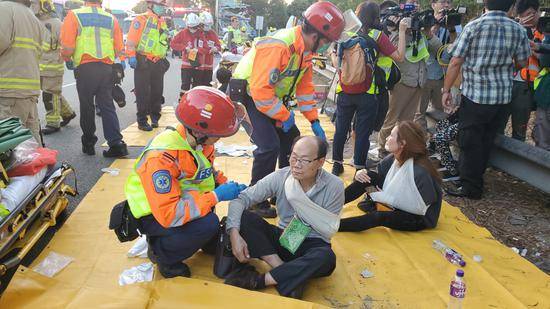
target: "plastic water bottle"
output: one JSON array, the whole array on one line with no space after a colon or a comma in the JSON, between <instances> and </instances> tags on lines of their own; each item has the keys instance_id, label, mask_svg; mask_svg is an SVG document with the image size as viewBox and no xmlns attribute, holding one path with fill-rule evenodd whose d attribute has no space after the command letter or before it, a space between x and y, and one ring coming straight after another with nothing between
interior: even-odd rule
<instances>
[{"instance_id":1,"label":"plastic water bottle","mask_svg":"<svg viewBox=\"0 0 550 309\"><path fill-rule=\"evenodd\" d=\"M466 290L466 285L463 278L464 276L464 271L461 269L457 269L455 278L451 281L450 288L450 299L448 305L448 309L461 309L463 300L465 296Z\"/></svg>"},{"instance_id":2,"label":"plastic water bottle","mask_svg":"<svg viewBox=\"0 0 550 309\"><path fill-rule=\"evenodd\" d=\"M439 240L434 240L432 245L434 249L442 253L442 254L447 260L453 264L463 267L467 264L466 263L463 259L461 255L454 250L449 247Z\"/></svg>"}]
</instances>

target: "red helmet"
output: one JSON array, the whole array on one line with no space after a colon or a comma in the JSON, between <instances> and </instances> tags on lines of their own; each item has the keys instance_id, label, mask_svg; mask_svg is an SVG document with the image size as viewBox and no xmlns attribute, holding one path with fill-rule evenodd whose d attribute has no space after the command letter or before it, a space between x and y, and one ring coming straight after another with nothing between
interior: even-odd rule
<instances>
[{"instance_id":1,"label":"red helmet","mask_svg":"<svg viewBox=\"0 0 550 309\"><path fill-rule=\"evenodd\" d=\"M345 19L343 14L333 3L326 1L319 1L321 2L316 2L309 6L303 15L306 21L320 33L332 41L337 41L340 37L345 27Z\"/></svg>"},{"instance_id":2,"label":"red helmet","mask_svg":"<svg viewBox=\"0 0 550 309\"><path fill-rule=\"evenodd\" d=\"M226 137L235 134L238 130L241 123L247 116L246 109L239 103L233 103L227 95L219 90L211 87L200 86L187 91L182 97L176 109L176 117L185 127L195 132L206 136L219 137Z\"/></svg>"}]
</instances>

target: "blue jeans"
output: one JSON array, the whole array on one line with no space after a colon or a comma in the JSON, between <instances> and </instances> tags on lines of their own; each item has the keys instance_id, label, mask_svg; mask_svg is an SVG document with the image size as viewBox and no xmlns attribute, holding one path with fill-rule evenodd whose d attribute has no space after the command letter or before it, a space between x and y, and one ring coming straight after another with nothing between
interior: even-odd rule
<instances>
[{"instance_id":1,"label":"blue jeans","mask_svg":"<svg viewBox=\"0 0 550 309\"><path fill-rule=\"evenodd\" d=\"M350 94L340 93L337 99L336 122L336 128L333 141L333 152L332 157L335 162L343 163L343 153L347 135L350 130L354 115L355 115L355 128L354 165L358 168L364 168L366 164L370 143L369 138L374 128L378 112L378 103L375 95L367 94Z\"/></svg>"}]
</instances>

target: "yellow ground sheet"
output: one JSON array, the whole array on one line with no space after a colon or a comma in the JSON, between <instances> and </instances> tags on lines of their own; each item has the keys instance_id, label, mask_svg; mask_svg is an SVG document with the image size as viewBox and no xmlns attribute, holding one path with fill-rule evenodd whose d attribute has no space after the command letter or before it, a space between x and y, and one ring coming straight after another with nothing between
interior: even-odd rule
<instances>
[{"instance_id":1,"label":"yellow ground sheet","mask_svg":"<svg viewBox=\"0 0 550 309\"><path fill-rule=\"evenodd\" d=\"M146 146L149 141L160 132L166 128L166 126L171 126L175 127L178 123L177 119L175 116L173 107L169 106L162 109L162 116L159 122L159 127L150 132L142 131L138 129L137 121L121 132L124 140L128 146ZM242 129L239 133L231 137L222 139L223 143L227 145L231 144L246 145L250 145L250 139ZM296 112L296 123L298 127L303 135L313 135L311 128L311 124L298 112ZM319 118L328 138L332 138L334 134L334 126L330 121L329 116L322 114ZM108 146L105 142L103 146Z\"/></svg>"},{"instance_id":2,"label":"yellow ground sheet","mask_svg":"<svg viewBox=\"0 0 550 309\"><path fill-rule=\"evenodd\" d=\"M107 227L112 206L123 199L123 185L132 165L132 160L116 160L112 166L121 170L118 176L104 175L88 194L31 267L41 262L50 251L73 257L75 261L53 278L47 278L23 267L19 269L0 301L0 308L96 308L100 307L119 308L244 308L309 308L321 306L359 308L444 308L448 299L449 282L457 268L430 247L433 239L441 239L464 255L467 263L465 269L467 289L464 308L550 308L550 277L507 247L495 240L486 229L477 226L470 221L456 208L444 203L437 229L419 232L399 232L384 228L375 228L361 233L338 233L331 244L337 255L337 268L330 277L312 280L307 286L302 302L278 296L273 288L260 292L248 291L224 285L212 273L213 257L199 252L187 261L192 270L192 278L163 279L157 272L153 282L119 287L117 278L123 270L147 261L146 259L127 258L126 253L132 244L121 244ZM229 178L248 184L252 159L220 157L216 159L216 168L224 171ZM344 209L344 217L362 214L353 204ZM227 206L225 202L215 209L221 217L227 212ZM365 279L359 274L366 269L374 273L374 278ZM481 263L474 262L471 257L476 254L484 257ZM350 170L343 176L347 183L352 176ZM257 265L267 267L258 261Z\"/></svg>"}]
</instances>

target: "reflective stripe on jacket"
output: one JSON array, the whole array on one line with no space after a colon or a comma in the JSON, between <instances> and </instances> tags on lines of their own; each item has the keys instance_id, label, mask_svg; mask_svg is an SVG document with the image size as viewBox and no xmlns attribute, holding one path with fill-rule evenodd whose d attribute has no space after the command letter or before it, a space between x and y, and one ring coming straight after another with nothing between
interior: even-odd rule
<instances>
[{"instance_id":1,"label":"reflective stripe on jacket","mask_svg":"<svg viewBox=\"0 0 550 309\"><path fill-rule=\"evenodd\" d=\"M21 98L26 98L40 95L40 79L39 62L42 49L42 45L47 36L44 26L40 22L34 15L30 9L24 5L16 2L6 1L2 1L0 6L0 97Z\"/></svg>"},{"instance_id":2,"label":"reflective stripe on jacket","mask_svg":"<svg viewBox=\"0 0 550 309\"><path fill-rule=\"evenodd\" d=\"M78 22L79 29L79 33L76 39L76 44L75 51L73 55L73 61L75 66L80 65L83 55L85 54L97 59L102 59L106 58L113 62L115 58L115 54L113 38L114 34L114 17L100 8L96 7L84 7L73 11Z\"/></svg>"},{"instance_id":3,"label":"reflective stripe on jacket","mask_svg":"<svg viewBox=\"0 0 550 309\"><path fill-rule=\"evenodd\" d=\"M216 183L223 183L227 180L222 174L215 171L212 167L214 152L214 146L191 148L185 137L185 130L181 124L174 130L167 130L156 136L144 150L138 159L125 185L125 194L132 213L137 218L152 214L159 223L166 228L178 226L207 215L218 201L213 191Z\"/></svg>"},{"instance_id":4,"label":"reflective stripe on jacket","mask_svg":"<svg viewBox=\"0 0 550 309\"><path fill-rule=\"evenodd\" d=\"M293 28L279 30L271 37L264 37L256 41L253 47L242 59L236 67L233 77L237 79L244 79L248 81L249 93L255 102L257 109L271 118L280 121L286 121L290 115L287 108L283 103L283 98L288 95L295 98L299 109L308 120L312 121L318 119L318 113L315 107L312 62L312 53L305 51L301 25ZM298 75L294 91L290 92L294 79ZM255 61L256 57L262 61Z\"/></svg>"}]
</instances>

